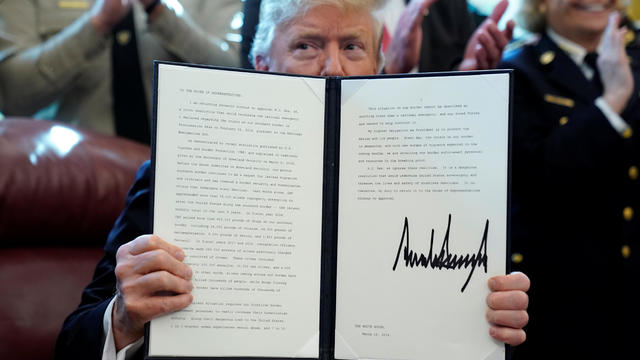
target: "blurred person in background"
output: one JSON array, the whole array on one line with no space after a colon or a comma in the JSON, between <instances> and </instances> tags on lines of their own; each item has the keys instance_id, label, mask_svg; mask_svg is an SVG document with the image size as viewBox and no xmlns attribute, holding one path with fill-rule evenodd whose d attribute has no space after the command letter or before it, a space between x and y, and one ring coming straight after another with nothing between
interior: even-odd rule
<instances>
[{"instance_id":1,"label":"blurred person in background","mask_svg":"<svg viewBox=\"0 0 640 360\"><path fill-rule=\"evenodd\" d=\"M381 47L385 55L384 73L403 73L415 70L423 72L438 71L492 69L498 64L504 48L513 37L514 21L508 21L504 29L499 31L497 24L507 9L508 0L500 0L494 8L492 14L485 19L469 10L470 6L466 0L391 0L375 14L385 23L381 40ZM251 68L249 53L258 20L258 11L261 0L246 0L244 4L245 24L243 30L242 58L244 67Z\"/></svg>"},{"instance_id":2,"label":"blurred person in background","mask_svg":"<svg viewBox=\"0 0 640 360\"><path fill-rule=\"evenodd\" d=\"M204 0L82 0L67 1L46 0L0 0L0 107L7 116L32 116L40 110L52 105L44 117L109 134L115 134L149 144L152 95L153 60L165 60L229 66L239 66L239 30L242 25L241 0L208 1Z\"/></svg>"},{"instance_id":3,"label":"blurred person in background","mask_svg":"<svg viewBox=\"0 0 640 360\"><path fill-rule=\"evenodd\" d=\"M507 53L500 67L515 69L514 82L512 243L523 251L525 259L516 269L525 271L532 279L528 342L516 350L514 359L537 359L546 357L566 359L637 359L637 325L640 321L638 298L640 270L640 190L638 167L640 163L639 120L640 48L636 31L621 25L623 17L618 11L620 4L615 0L525 0L521 10L523 27L539 35L533 42ZM557 328L559 318L566 327ZM557 306L559 298L566 306Z\"/></svg>"},{"instance_id":4,"label":"blurred person in background","mask_svg":"<svg viewBox=\"0 0 640 360\"><path fill-rule=\"evenodd\" d=\"M402 73L417 70L422 72L459 70L464 71L492 69L496 67L501 58L503 50L512 39L515 22L508 20L502 30L497 27L509 4L508 0L499 0L490 15L484 19L474 11L470 11L471 5L465 0L410 0L400 15L395 28L388 23L388 28L394 31L385 52L386 61L385 66L385 73Z\"/></svg>"}]
</instances>

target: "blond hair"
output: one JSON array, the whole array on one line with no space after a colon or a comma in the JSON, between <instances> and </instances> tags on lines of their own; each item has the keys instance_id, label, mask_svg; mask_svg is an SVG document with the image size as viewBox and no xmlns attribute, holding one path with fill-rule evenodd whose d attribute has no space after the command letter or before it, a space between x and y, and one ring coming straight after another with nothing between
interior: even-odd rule
<instances>
[{"instance_id":1,"label":"blond hair","mask_svg":"<svg viewBox=\"0 0 640 360\"><path fill-rule=\"evenodd\" d=\"M534 33L543 33L547 25L546 22L546 4L544 0L522 0L521 4L516 16L516 20L518 21L518 25L525 29ZM624 10L630 1L626 0L617 0L617 6L618 10Z\"/></svg>"}]
</instances>

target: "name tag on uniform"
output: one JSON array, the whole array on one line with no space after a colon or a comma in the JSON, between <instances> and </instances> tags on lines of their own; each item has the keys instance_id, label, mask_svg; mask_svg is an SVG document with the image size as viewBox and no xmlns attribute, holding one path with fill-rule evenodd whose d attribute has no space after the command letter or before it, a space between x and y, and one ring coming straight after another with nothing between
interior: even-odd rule
<instances>
[{"instance_id":1,"label":"name tag on uniform","mask_svg":"<svg viewBox=\"0 0 640 360\"><path fill-rule=\"evenodd\" d=\"M573 99L558 96L549 94L545 94L544 99L547 102L555 104L572 108L572 106L573 108L575 103Z\"/></svg>"},{"instance_id":2,"label":"name tag on uniform","mask_svg":"<svg viewBox=\"0 0 640 360\"><path fill-rule=\"evenodd\" d=\"M88 9L90 5L89 2L80 0L62 0L58 1L58 8L69 9Z\"/></svg>"}]
</instances>

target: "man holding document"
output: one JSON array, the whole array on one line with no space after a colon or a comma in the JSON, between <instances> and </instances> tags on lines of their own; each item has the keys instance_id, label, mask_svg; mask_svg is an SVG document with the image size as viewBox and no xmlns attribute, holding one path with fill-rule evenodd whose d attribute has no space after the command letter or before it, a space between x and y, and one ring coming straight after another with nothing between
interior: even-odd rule
<instances>
[{"instance_id":1,"label":"man holding document","mask_svg":"<svg viewBox=\"0 0 640 360\"><path fill-rule=\"evenodd\" d=\"M177 246L149 233L152 168L146 162L139 171L136 181L129 193L125 209L116 223L105 247L106 254L98 265L92 283L85 289L80 307L67 318L58 341L56 355L59 359L126 358L140 357L145 323L160 316L183 309L192 303L194 286L191 281L194 271L184 262L186 253ZM380 52L380 24L370 14L383 2L358 0L294 1L275 1L262 1L261 20L252 53L257 70L307 75L330 76L372 75L378 73L382 63ZM522 274L492 276L488 284L491 293L487 297L486 317L490 325L489 334L496 340L516 346L524 341L525 334L522 328L528 321L527 309L529 280ZM409 249L408 235L403 234L404 246ZM251 348L252 344L245 342L244 347ZM370 324L355 325L367 328ZM418 322L430 319L414 319ZM417 284L426 287L431 284Z\"/></svg>"}]
</instances>

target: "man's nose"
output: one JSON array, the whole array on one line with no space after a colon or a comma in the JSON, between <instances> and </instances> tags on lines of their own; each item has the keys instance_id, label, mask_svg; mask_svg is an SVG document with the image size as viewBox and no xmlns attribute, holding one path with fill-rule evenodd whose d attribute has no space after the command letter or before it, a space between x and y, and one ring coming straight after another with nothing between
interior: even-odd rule
<instances>
[{"instance_id":1,"label":"man's nose","mask_svg":"<svg viewBox=\"0 0 640 360\"><path fill-rule=\"evenodd\" d=\"M327 54L322 71L320 75L323 76L345 76L340 57L340 53L339 48L334 47L330 47L327 52Z\"/></svg>"}]
</instances>

